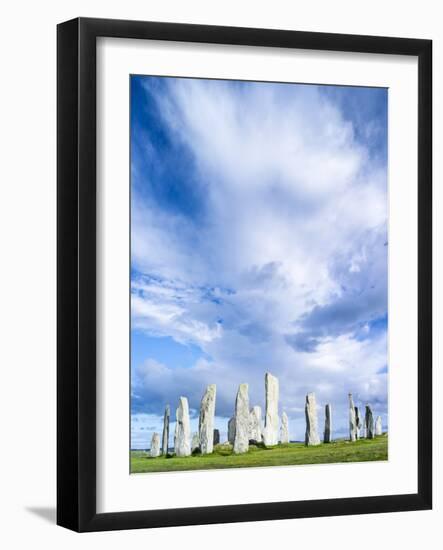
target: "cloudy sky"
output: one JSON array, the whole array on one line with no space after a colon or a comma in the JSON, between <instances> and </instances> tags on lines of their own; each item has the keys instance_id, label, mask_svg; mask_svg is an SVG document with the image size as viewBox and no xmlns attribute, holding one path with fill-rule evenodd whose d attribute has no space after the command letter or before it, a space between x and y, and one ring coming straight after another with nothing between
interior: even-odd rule
<instances>
[{"instance_id":1,"label":"cloudy sky","mask_svg":"<svg viewBox=\"0 0 443 550\"><path fill-rule=\"evenodd\" d=\"M315 391L322 427L324 404L332 404L335 435L344 435L347 430L347 393L352 392L357 405L371 404L376 415L380 413L387 428L387 95L386 89L131 76L131 350L131 448L148 448L153 431L161 431L163 408L169 403L174 417L179 395L188 397L195 429L200 401L207 383L217 384L216 424L224 441L227 421L232 414L238 384L248 382L251 405L264 405L264 374L268 370L280 380L280 411L288 412L291 440L304 439L304 403L306 392Z\"/></svg>"}]
</instances>

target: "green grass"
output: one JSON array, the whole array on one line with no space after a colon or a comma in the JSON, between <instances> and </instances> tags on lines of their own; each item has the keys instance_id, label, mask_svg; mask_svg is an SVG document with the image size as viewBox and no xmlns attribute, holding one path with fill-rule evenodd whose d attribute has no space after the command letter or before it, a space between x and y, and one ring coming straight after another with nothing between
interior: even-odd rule
<instances>
[{"instance_id":1,"label":"green grass","mask_svg":"<svg viewBox=\"0 0 443 550\"><path fill-rule=\"evenodd\" d=\"M165 457L151 458L145 451L131 451L131 473L216 469L250 467L336 463L388 460L388 439L387 434L371 440L362 439L355 442L341 440L328 444L322 444L312 447L307 447L301 443L291 443L270 448L263 448L251 446L249 452L241 455L234 455L231 448L220 445L216 446L214 453L207 455L199 455L187 457Z\"/></svg>"}]
</instances>

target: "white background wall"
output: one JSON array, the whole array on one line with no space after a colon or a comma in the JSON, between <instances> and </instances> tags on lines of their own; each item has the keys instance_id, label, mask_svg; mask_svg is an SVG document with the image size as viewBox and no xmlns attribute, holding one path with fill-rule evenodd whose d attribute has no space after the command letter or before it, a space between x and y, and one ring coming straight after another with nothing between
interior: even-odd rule
<instances>
[{"instance_id":1,"label":"white background wall","mask_svg":"<svg viewBox=\"0 0 443 550\"><path fill-rule=\"evenodd\" d=\"M435 502L433 511L198 527L192 527L79 535L55 526L55 305L55 224L56 24L69 18L85 16L295 29L302 30L430 38L434 40L434 281L442 280L442 223L436 216L443 207L442 180L443 161L439 155L443 147L443 30L439 2L430 0L393 2L374 0L365 3L346 0L300 2L277 0L270 2L227 0L217 3L200 0L170 0L154 4L133 0L84 0L56 2L11 1L2 6L0 112L0 250L1 256L0 293L0 544L9 549L30 546L71 549L81 544L85 550L103 543L110 549L133 545L145 548L168 547L194 548L204 542L214 549L250 545L255 549L268 548L273 544L286 543L296 548L312 542L312 548L342 548L344 543L363 549L398 547L417 547L441 540L443 489L438 467L434 468ZM438 370L441 352L443 299L440 286L434 284L434 366L435 464L443 464L440 423L443 407L437 401L443 379Z\"/></svg>"}]
</instances>

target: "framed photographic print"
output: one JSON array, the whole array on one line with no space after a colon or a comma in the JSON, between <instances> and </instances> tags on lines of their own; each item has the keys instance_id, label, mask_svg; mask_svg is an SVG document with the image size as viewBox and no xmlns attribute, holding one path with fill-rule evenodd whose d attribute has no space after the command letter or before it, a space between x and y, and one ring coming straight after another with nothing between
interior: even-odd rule
<instances>
[{"instance_id":1,"label":"framed photographic print","mask_svg":"<svg viewBox=\"0 0 443 550\"><path fill-rule=\"evenodd\" d=\"M81 18L58 25L58 524L79 531L90 531L429 509L432 504L432 400L431 367L432 317L431 171L432 43L426 40Z\"/></svg>"}]
</instances>

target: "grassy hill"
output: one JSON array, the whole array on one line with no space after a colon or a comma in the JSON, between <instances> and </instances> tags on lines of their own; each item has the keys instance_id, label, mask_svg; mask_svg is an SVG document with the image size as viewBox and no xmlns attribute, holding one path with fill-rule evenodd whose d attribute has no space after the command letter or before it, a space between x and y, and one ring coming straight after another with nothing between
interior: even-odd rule
<instances>
[{"instance_id":1,"label":"grassy hill","mask_svg":"<svg viewBox=\"0 0 443 550\"><path fill-rule=\"evenodd\" d=\"M148 453L144 451L131 451L131 473L216 469L250 467L335 463L358 462L388 460L388 438L386 434L372 440L362 439L355 442L341 440L331 443L307 448L303 443L291 443L270 448L251 446L249 452L241 455L233 455L231 446L217 445L213 453L209 455L198 455L187 457L166 457L150 458Z\"/></svg>"}]
</instances>

